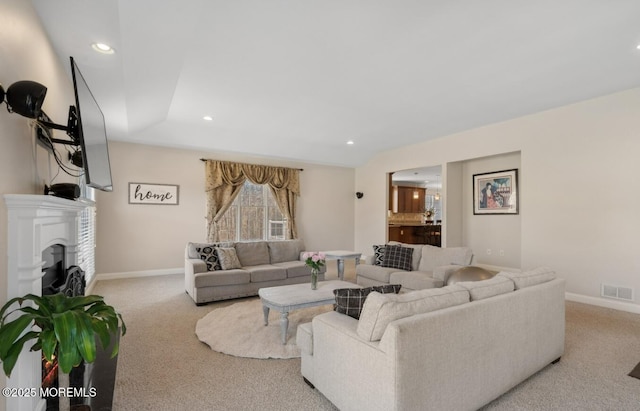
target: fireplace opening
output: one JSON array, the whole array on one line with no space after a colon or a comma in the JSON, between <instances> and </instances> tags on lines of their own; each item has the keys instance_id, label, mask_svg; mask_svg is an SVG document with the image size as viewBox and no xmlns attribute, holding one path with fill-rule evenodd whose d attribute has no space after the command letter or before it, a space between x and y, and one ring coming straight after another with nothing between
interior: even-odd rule
<instances>
[{"instance_id":1,"label":"fireplace opening","mask_svg":"<svg viewBox=\"0 0 640 411\"><path fill-rule=\"evenodd\" d=\"M61 244L55 244L45 249L42 253L42 259L44 263L42 270L42 295L51 295L56 294L65 281L66 261L66 247Z\"/></svg>"},{"instance_id":2,"label":"fireplace opening","mask_svg":"<svg viewBox=\"0 0 640 411\"><path fill-rule=\"evenodd\" d=\"M66 247L61 244L55 244L45 249L42 254L42 259L44 262L42 270L42 295L53 295L58 293L62 293L68 296L73 296L84 295L85 289L85 284L84 271L76 266L72 266L66 269ZM42 356L42 388L58 387L57 368L57 362L50 363ZM70 376L70 387L84 387L85 364L83 363L71 371ZM58 397L46 397L46 411L54 411L58 409ZM71 398L71 405L78 405L82 404L81 399Z\"/></svg>"}]
</instances>

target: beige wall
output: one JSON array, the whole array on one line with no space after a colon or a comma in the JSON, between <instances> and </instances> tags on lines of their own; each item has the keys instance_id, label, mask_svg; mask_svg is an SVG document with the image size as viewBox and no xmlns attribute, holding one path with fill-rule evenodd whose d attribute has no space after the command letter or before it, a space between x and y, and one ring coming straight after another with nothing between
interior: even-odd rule
<instances>
[{"instance_id":1,"label":"beige wall","mask_svg":"<svg viewBox=\"0 0 640 411\"><path fill-rule=\"evenodd\" d=\"M56 58L30 2L22 0L1 0L0 5L0 82L5 89L18 80L31 80L40 82L49 88L43 108L55 122L66 123L68 106L73 103L73 92L71 83L63 65ZM50 180L58 166L49 165L53 162L42 148L36 147L26 118L16 114L8 113L3 103L0 107L0 194L42 194L45 183L50 185ZM6 303L7 274L7 211L3 198L0 202L0 264L0 304ZM74 181L70 177L60 176L55 182ZM4 373L0 373L0 385L5 386ZM0 411L5 410L5 401L0 398Z\"/></svg>"},{"instance_id":2,"label":"beige wall","mask_svg":"<svg viewBox=\"0 0 640 411\"><path fill-rule=\"evenodd\" d=\"M468 189L473 172L480 163L468 160L516 152L520 152L520 257L521 267L526 269L542 265L550 266L566 279L570 297L596 304L615 305L613 301L600 298L601 283L634 288L636 301L623 307L639 312L640 270L637 229L640 218L636 210L640 197L637 181L640 167L637 157L640 150L640 89L633 89L615 94L468 131L436 140L386 152L356 170L356 188L367 193L367 202L356 202L356 250L370 253L371 245L385 240L385 174L395 170L460 162L467 165L462 177ZM485 227L478 226L469 206L463 205L463 243L473 246L475 255L486 258L486 248L509 250L515 239L510 236L498 238L488 235ZM509 255L517 256L517 250L510 250ZM510 217L493 216L492 220ZM463 196L463 203L471 203Z\"/></svg>"},{"instance_id":3,"label":"beige wall","mask_svg":"<svg viewBox=\"0 0 640 411\"><path fill-rule=\"evenodd\" d=\"M114 187L114 191L109 193L98 192L96 270L98 275L164 270L183 269L184 246L190 241L204 241L206 237L205 222L204 164L199 158L208 158L257 164L301 168L301 195L298 200L297 215L299 237L304 239L308 249L352 249L354 245L354 204L356 200L354 185L354 170L349 168L324 166L238 155L185 150L120 142L110 142L110 154ZM128 204L128 186L129 182L179 185L179 206Z\"/></svg>"}]
</instances>

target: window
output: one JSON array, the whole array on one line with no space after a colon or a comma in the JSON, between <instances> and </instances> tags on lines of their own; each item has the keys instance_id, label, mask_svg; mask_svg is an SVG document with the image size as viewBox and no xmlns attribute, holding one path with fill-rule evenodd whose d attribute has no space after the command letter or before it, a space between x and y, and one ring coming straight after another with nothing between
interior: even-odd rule
<instances>
[{"instance_id":1,"label":"window","mask_svg":"<svg viewBox=\"0 0 640 411\"><path fill-rule=\"evenodd\" d=\"M89 284L95 274L95 256L96 224L96 207L92 205L87 205L79 215L78 234L77 264L85 273L85 278L86 284ZM95 190L84 183L84 176L79 183L82 191L82 198L91 203L95 203Z\"/></svg>"},{"instance_id":2,"label":"window","mask_svg":"<svg viewBox=\"0 0 640 411\"><path fill-rule=\"evenodd\" d=\"M240 193L218 224L219 241L248 241L263 240L286 239L287 223L272 196L270 188L266 185L260 185L254 184L247 180L244 184Z\"/></svg>"},{"instance_id":3,"label":"window","mask_svg":"<svg viewBox=\"0 0 640 411\"><path fill-rule=\"evenodd\" d=\"M85 273L85 280L87 284L89 283L95 274L95 235L96 213L96 208L93 206L88 206L80 213L77 262Z\"/></svg>"}]
</instances>

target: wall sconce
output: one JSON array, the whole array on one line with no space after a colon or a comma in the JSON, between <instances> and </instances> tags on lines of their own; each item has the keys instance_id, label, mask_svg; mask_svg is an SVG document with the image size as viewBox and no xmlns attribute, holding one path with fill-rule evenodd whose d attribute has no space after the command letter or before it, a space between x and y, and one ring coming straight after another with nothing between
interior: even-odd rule
<instances>
[{"instance_id":1,"label":"wall sconce","mask_svg":"<svg viewBox=\"0 0 640 411\"><path fill-rule=\"evenodd\" d=\"M440 175L437 175L437 191L434 197L436 201L439 201L440 199L439 189Z\"/></svg>"}]
</instances>

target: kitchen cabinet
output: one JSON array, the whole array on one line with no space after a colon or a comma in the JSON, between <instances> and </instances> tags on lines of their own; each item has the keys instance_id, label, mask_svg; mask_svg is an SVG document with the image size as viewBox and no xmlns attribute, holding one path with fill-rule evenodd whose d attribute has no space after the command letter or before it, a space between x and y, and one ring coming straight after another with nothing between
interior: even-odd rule
<instances>
[{"instance_id":1,"label":"kitchen cabinet","mask_svg":"<svg viewBox=\"0 0 640 411\"><path fill-rule=\"evenodd\" d=\"M426 244L441 247L441 226L439 225L389 225L388 230L388 241L396 241L408 244Z\"/></svg>"},{"instance_id":2,"label":"kitchen cabinet","mask_svg":"<svg viewBox=\"0 0 640 411\"><path fill-rule=\"evenodd\" d=\"M402 242L402 234L401 227L399 226L389 226L389 233L388 237L389 237L388 241L393 241Z\"/></svg>"},{"instance_id":3,"label":"kitchen cabinet","mask_svg":"<svg viewBox=\"0 0 640 411\"><path fill-rule=\"evenodd\" d=\"M396 202L393 211L397 213L420 213L424 212L425 204L425 198L426 190L423 188L399 186L394 186L393 197ZM417 192L417 198L415 195Z\"/></svg>"}]
</instances>

